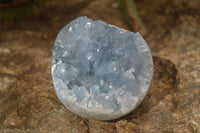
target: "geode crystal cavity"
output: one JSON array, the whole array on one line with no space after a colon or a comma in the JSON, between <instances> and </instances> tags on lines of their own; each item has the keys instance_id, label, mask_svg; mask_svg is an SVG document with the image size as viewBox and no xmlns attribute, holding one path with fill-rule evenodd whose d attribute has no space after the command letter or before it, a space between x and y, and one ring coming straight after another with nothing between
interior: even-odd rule
<instances>
[{"instance_id":1,"label":"geode crystal cavity","mask_svg":"<svg viewBox=\"0 0 200 133\"><path fill-rule=\"evenodd\" d=\"M92 119L103 120L110 120L122 117L137 107L147 92L152 78L153 68L152 56L148 45L139 33L133 33L108 24L102 21L94 21L86 17L79 17L71 22L62 29L57 36L53 50L52 71L53 80L56 92L58 97L65 106L71 111L80 116Z\"/></svg>"}]
</instances>

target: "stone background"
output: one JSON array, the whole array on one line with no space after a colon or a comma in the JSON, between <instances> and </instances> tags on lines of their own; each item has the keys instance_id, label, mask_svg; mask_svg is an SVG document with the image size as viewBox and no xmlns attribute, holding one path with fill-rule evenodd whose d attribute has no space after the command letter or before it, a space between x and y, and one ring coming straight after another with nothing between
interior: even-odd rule
<instances>
[{"instance_id":1,"label":"stone background","mask_svg":"<svg viewBox=\"0 0 200 133\"><path fill-rule=\"evenodd\" d=\"M59 2L55 0L50 0L44 5L40 5L39 14L31 18L16 21L4 20L0 19L0 133L17 133L21 132L34 133L42 132L67 133L159 133L200 133L200 0L136 0L137 7L142 19L150 32L146 39L152 51L154 58L154 75L151 87L149 92L140 106L130 114L120 119L112 121L98 121L85 119L73 114L63 106L56 96L53 85L51 75L51 65L52 49L56 35L62 27L75 18L82 15L86 15L91 18L103 20L111 24L130 30L122 13L119 1L115 0L60 0Z\"/></svg>"}]
</instances>

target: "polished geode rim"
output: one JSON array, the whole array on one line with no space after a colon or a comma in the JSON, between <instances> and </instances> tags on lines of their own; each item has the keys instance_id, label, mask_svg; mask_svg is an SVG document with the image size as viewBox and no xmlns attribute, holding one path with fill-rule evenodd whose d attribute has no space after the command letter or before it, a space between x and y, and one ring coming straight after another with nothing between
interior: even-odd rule
<instances>
[{"instance_id":1,"label":"polished geode rim","mask_svg":"<svg viewBox=\"0 0 200 133\"><path fill-rule=\"evenodd\" d=\"M56 70L56 65L54 62L54 58L52 61L52 72L54 84L57 96L66 107L71 111L80 116L87 118L95 119L100 120L110 120L119 118L129 113L137 107L141 102L147 93L148 89L149 89L153 74L153 65L152 56L149 62L146 64L150 63L152 66L149 67L152 67L149 73L148 81L144 81L147 82L149 82L142 88L143 94L138 97L134 97L133 95L133 99L135 99L135 105L132 105L132 107L128 112L127 110L125 111L119 110L113 113L113 112L108 109L103 108L102 105L96 106L96 110L87 108L87 106L83 104L85 102L83 102L80 104L76 102L77 101L73 99L73 92L70 90L61 90L57 89L55 82L56 78L55 80L54 73L55 68ZM140 53L142 53L147 50L151 56L151 54L150 50L147 44L140 34L138 32L134 34L135 42L136 45L139 52ZM111 27L113 27L122 32L130 32L112 25L108 25ZM70 23L68 25L64 27L61 31L69 25ZM56 41L58 41L57 38ZM58 35L59 36L60 32Z\"/></svg>"}]
</instances>

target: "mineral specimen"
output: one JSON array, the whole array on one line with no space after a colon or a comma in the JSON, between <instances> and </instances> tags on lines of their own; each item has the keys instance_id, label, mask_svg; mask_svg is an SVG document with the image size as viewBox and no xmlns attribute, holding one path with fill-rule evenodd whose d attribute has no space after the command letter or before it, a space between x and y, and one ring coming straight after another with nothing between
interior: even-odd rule
<instances>
[{"instance_id":1,"label":"mineral specimen","mask_svg":"<svg viewBox=\"0 0 200 133\"><path fill-rule=\"evenodd\" d=\"M101 120L110 120L122 117L123 116L135 109L144 97L147 92L150 85L153 73L153 64L150 50L147 44L140 34L127 31L108 24L102 21L94 21L86 17L79 17L71 22L63 28L57 36L53 50L52 71L53 80L56 92L58 97L61 101L68 109L76 114L86 118Z\"/></svg>"}]
</instances>

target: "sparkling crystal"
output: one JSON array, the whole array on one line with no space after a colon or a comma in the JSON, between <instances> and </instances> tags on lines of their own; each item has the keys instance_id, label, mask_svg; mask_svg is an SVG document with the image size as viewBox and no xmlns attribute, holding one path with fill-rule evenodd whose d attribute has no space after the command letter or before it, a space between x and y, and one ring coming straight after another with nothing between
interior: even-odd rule
<instances>
[{"instance_id":1,"label":"sparkling crystal","mask_svg":"<svg viewBox=\"0 0 200 133\"><path fill-rule=\"evenodd\" d=\"M153 71L153 64L150 50L147 44L139 33L133 33L108 24L102 21L94 21L85 17L79 17L71 22L62 29L57 36L53 50L52 69L52 73L55 89L58 97L65 106L71 111L83 117L100 120L109 120L121 117L125 115L137 107L144 97L147 92L151 82Z\"/></svg>"}]
</instances>

